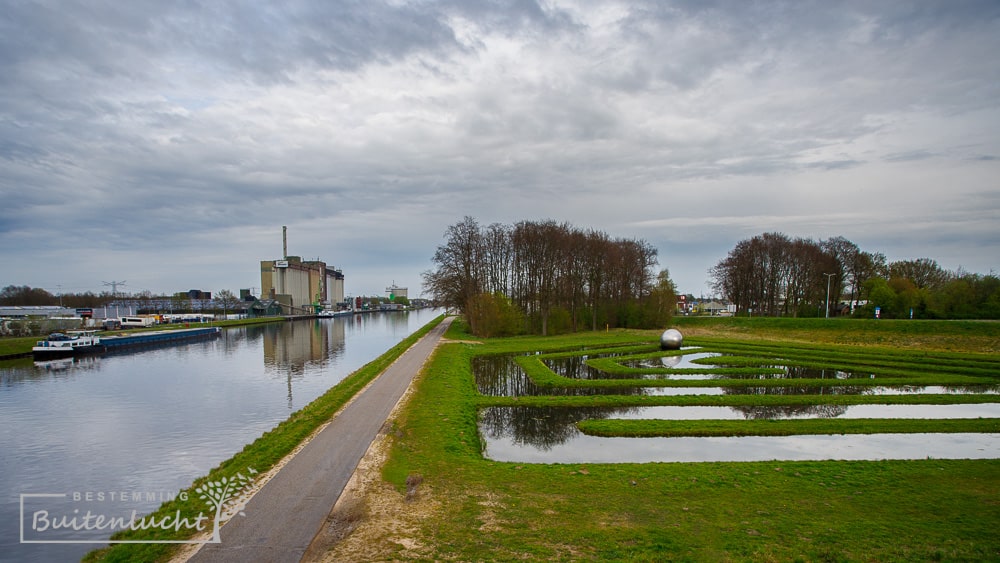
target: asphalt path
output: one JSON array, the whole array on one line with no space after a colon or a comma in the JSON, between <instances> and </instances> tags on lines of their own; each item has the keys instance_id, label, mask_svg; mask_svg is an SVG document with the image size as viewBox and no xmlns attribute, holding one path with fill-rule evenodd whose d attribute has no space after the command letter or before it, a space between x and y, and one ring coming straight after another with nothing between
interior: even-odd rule
<instances>
[{"instance_id":1,"label":"asphalt path","mask_svg":"<svg viewBox=\"0 0 1000 563\"><path fill-rule=\"evenodd\" d=\"M362 458L414 377L421 369L451 322L450 316L407 350L381 374L251 498L244 510L245 516L235 516L220 528L220 544L204 544L189 562L298 562L322 526Z\"/></svg>"}]
</instances>

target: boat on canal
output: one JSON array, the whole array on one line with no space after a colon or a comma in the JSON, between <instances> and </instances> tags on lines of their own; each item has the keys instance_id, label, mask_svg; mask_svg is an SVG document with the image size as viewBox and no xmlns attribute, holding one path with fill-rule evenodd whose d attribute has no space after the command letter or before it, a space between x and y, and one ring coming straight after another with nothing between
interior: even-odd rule
<instances>
[{"instance_id":1,"label":"boat on canal","mask_svg":"<svg viewBox=\"0 0 1000 563\"><path fill-rule=\"evenodd\" d=\"M219 327L196 328L139 332L135 333L100 337L96 331L67 331L67 333L52 333L45 341L39 341L32 349L33 360L41 361L92 354L101 354L155 346L174 345L194 340L218 337L222 333Z\"/></svg>"},{"instance_id":2,"label":"boat on canal","mask_svg":"<svg viewBox=\"0 0 1000 563\"><path fill-rule=\"evenodd\" d=\"M329 318L343 316L351 315L354 311L346 310L338 310L324 309L319 312L317 316L321 318Z\"/></svg>"},{"instance_id":3,"label":"boat on canal","mask_svg":"<svg viewBox=\"0 0 1000 563\"><path fill-rule=\"evenodd\" d=\"M89 354L102 353L106 351L106 347L101 341L101 337L97 335L97 331L68 331L64 333L51 333L46 340L38 341L32 349L32 355L35 360L47 360Z\"/></svg>"}]
</instances>

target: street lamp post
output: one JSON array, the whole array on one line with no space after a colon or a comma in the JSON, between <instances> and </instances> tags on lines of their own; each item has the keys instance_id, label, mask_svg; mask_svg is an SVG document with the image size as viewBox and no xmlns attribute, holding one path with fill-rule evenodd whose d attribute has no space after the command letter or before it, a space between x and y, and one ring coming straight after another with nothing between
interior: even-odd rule
<instances>
[{"instance_id":1,"label":"street lamp post","mask_svg":"<svg viewBox=\"0 0 1000 563\"><path fill-rule=\"evenodd\" d=\"M832 273L824 273L823 275L827 276L827 282L826 305L826 311L825 318L829 318L829 310L830 288L830 284L832 277L836 274Z\"/></svg>"}]
</instances>

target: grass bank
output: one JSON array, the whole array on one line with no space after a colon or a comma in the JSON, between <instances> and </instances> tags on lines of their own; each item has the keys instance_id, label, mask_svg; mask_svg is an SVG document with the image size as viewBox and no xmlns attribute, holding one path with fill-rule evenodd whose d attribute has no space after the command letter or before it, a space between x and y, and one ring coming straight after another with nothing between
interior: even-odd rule
<instances>
[{"instance_id":1,"label":"grass bank","mask_svg":"<svg viewBox=\"0 0 1000 563\"><path fill-rule=\"evenodd\" d=\"M205 503L194 490L211 481L218 481L224 477L230 478L237 473L252 468L261 473L266 472L291 452L320 426L326 422L353 397L417 341L442 321L444 317L438 317L374 360L357 370L322 395L259 438L197 480L176 499L163 504L152 516L158 519L177 513L194 516L201 512L208 512ZM111 547L91 552L84 561L122 562L167 560L176 549L168 544L116 544ZM183 540L191 537L190 533L166 531L155 528L151 530L116 534L112 539L121 540L133 539L152 540Z\"/></svg>"},{"instance_id":2,"label":"grass bank","mask_svg":"<svg viewBox=\"0 0 1000 563\"><path fill-rule=\"evenodd\" d=\"M1000 321L944 320L940 321L837 318L809 318L805 319L760 317L756 318L734 317L675 317L672 322L686 337L709 336L742 339L839 344L868 347L875 346L943 351L956 351L986 353L1000 353Z\"/></svg>"},{"instance_id":3,"label":"grass bank","mask_svg":"<svg viewBox=\"0 0 1000 563\"><path fill-rule=\"evenodd\" d=\"M476 389L470 367L474 356L537 352L554 352L625 345L641 348L657 341L657 332L618 331L540 338L486 339L481 344L451 343L439 347L398 421L382 477L390 486L389 493L373 492L386 507L370 503L365 522L353 533L365 541L351 546L353 556L371 560L758 561L976 561L1000 559L1000 460L957 460L698 463L542 464L494 462L483 458L477 426L479 408L497 404L591 404L603 401L644 401L638 397L483 397ZM727 319L723 322L678 322L686 337L752 346L762 343L836 344L874 352L912 347L918 356L928 349L977 354L989 359L996 351L995 325L972 322L984 332L965 335L966 325L940 325L915 334L900 322L898 331L875 326L879 338L857 336L858 323L836 321L838 329L805 322L782 323ZM943 422L989 431L997 421ZM456 322L447 337L457 340L470 339ZM856 421L855 431L881 431L870 421ZM919 370L909 365L895 368L909 381ZM348 548L334 546L326 561L338 561ZM719 428L720 433L731 435L736 428ZM421 517L399 522L410 512ZM905 363L906 353L895 359Z\"/></svg>"}]
</instances>

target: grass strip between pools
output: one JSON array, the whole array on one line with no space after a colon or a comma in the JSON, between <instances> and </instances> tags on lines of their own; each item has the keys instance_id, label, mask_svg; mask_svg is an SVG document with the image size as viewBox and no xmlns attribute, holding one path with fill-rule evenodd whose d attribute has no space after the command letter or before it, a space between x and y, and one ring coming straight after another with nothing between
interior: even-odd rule
<instances>
[{"instance_id":1,"label":"grass strip between pools","mask_svg":"<svg viewBox=\"0 0 1000 563\"><path fill-rule=\"evenodd\" d=\"M581 432L588 435L606 437L724 437L856 434L912 433L1000 433L1000 419L994 418L977 419L845 419L773 420L733 420L729 421L701 420L694 421L597 419L581 421L575 424Z\"/></svg>"}]
</instances>

